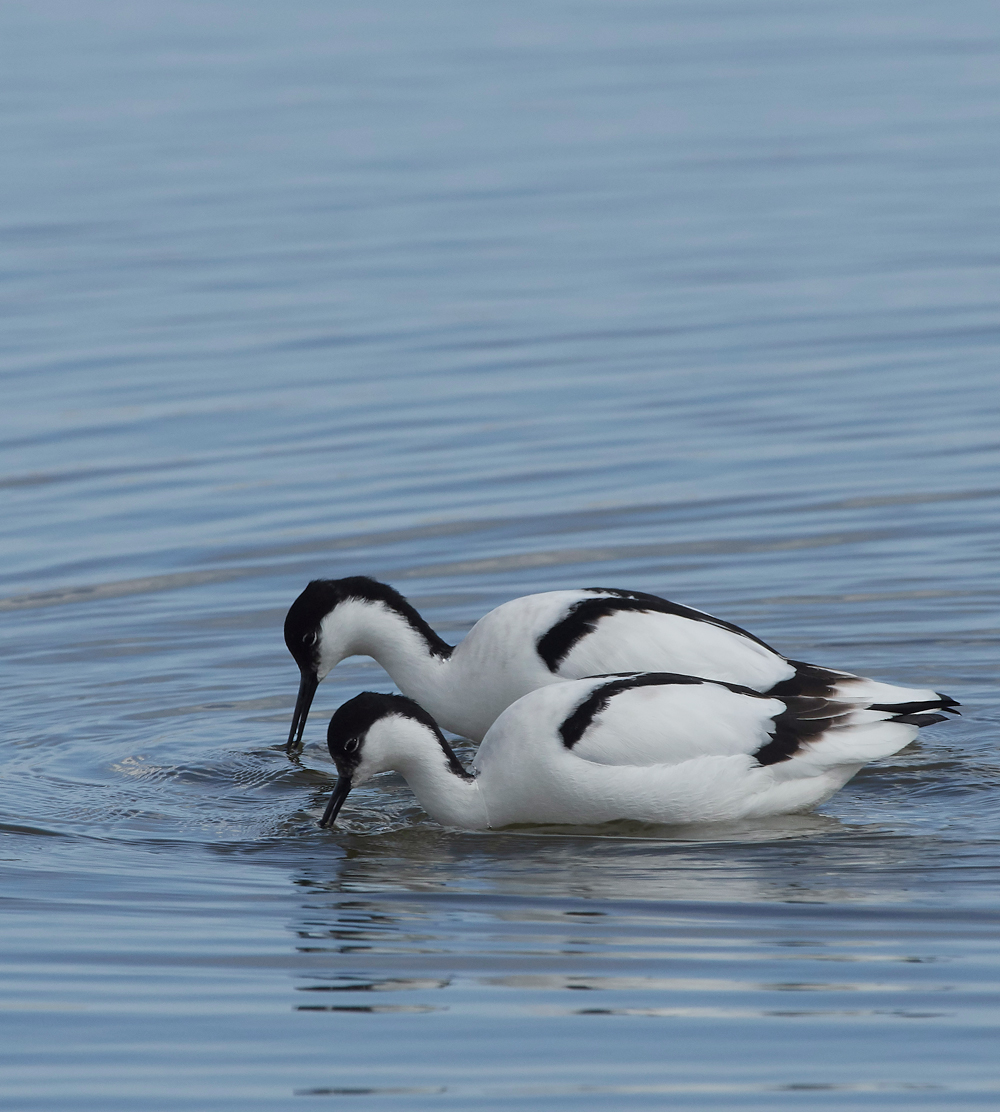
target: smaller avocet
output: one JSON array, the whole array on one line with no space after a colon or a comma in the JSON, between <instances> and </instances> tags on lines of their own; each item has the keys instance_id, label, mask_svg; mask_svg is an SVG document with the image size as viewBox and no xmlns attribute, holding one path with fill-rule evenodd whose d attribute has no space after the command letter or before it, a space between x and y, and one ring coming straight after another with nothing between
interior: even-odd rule
<instances>
[{"instance_id":1,"label":"smaller avocet","mask_svg":"<svg viewBox=\"0 0 1000 1112\"><path fill-rule=\"evenodd\" d=\"M320 825L332 825L352 788L387 770L401 773L430 817L444 826L466 829L498 828L520 823L599 824L621 819L663 824L730 820L810 810L830 797L868 762L894 753L913 740L919 728L945 719L942 714L909 712L807 696L771 697L734 685L663 673L638 673L562 682L530 692L507 708L488 731L469 774L461 765L432 717L409 697L365 692L345 703L332 715L327 741L340 777Z\"/></svg>"}]
</instances>

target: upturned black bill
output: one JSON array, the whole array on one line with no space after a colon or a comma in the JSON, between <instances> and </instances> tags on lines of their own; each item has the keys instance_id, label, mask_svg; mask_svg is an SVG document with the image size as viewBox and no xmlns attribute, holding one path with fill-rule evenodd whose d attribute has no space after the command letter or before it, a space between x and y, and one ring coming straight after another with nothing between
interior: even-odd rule
<instances>
[{"instance_id":1,"label":"upturned black bill","mask_svg":"<svg viewBox=\"0 0 1000 1112\"><path fill-rule=\"evenodd\" d=\"M352 788L352 781L347 777L340 774L329 803L320 822L320 827L327 827L333 825L341 808Z\"/></svg>"},{"instance_id":2,"label":"upturned black bill","mask_svg":"<svg viewBox=\"0 0 1000 1112\"><path fill-rule=\"evenodd\" d=\"M315 673L302 670L301 678L290 731L286 747L286 753L295 753L301 750L303 733L310 707L318 685L318 680Z\"/></svg>"}]
</instances>

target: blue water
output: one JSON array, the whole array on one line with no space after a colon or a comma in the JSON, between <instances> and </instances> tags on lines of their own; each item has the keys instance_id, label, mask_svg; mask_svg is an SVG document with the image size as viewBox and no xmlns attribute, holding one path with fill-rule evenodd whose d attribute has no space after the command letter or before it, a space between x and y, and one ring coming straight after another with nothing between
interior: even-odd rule
<instances>
[{"instance_id":1,"label":"blue water","mask_svg":"<svg viewBox=\"0 0 1000 1112\"><path fill-rule=\"evenodd\" d=\"M987 2L713 2L375 3L43 1L0 9L0 281L2 689L0 1099L19 1110L537 1109L956 1109L1000 1102L1000 802L997 537L1000 524L1000 13ZM300 767L282 753L298 678L280 637L284 610L310 577L370 574L395 584L454 642L491 606L532 591L587 584L650 590L747 626L790 656L949 692L965 714L866 770L817 814L730 827L456 834L436 827L394 776L352 793L341 829L315 827L334 772L322 742L325 716L359 689L392 689L373 661L348 660L321 686Z\"/></svg>"}]
</instances>

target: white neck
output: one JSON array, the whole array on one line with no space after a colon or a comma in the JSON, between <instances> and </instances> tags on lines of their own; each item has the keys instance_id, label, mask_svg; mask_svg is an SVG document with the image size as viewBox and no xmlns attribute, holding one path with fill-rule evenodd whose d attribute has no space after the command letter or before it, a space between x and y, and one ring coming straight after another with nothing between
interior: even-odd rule
<instances>
[{"instance_id":1,"label":"white neck","mask_svg":"<svg viewBox=\"0 0 1000 1112\"><path fill-rule=\"evenodd\" d=\"M389 674L402 693L416 700L447 728L451 728L448 711L450 700L448 696L449 658L435 655L424 637L401 615L384 603L350 598L336 606L323 620L321 627L321 680L340 660L353 655L372 656Z\"/></svg>"},{"instance_id":2,"label":"white neck","mask_svg":"<svg viewBox=\"0 0 1000 1112\"><path fill-rule=\"evenodd\" d=\"M374 723L365 739L362 766L369 775L377 771L395 770L403 776L426 812L441 825L465 829L486 829L490 824L478 782L461 776L450 768L448 759L437 738L427 726L406 717L391 716Z\"/></svg>"}]
</instances>

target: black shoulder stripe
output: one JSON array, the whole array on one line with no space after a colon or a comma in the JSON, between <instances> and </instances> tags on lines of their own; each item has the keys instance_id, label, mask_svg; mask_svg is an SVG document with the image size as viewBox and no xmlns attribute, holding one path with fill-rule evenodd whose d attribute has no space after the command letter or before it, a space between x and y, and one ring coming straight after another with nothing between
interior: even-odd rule
<instances>
[{"instance_id":1,"label":"black shoulder stripe","mask_svg":"<svg viewBox=\"0 0 1000 1112\"><path fill-rule=\"evenodd\" d=\"M844 715L855 709L848 705L829 701L820 697L804 696L790 696L782 699L786 709L774 718L771 739L752 755L762 765L775 764L790 758L805 744L835 724Z\"/></svg>"},{"instance_id":2,"label":"black shoulder stripe","mask_svg":"<svg viewBox=\"0 0 1000 1112\"><path fill-rule=\"evenodd\" d=\"M559 729L563 744L568 749L572 749L592 723L594 718L606 708L613 697L623 691L638 687L677 684L701 684L707 681L693 677L670 673L632 673L621 675L594 689L580 705L564 720Z\"/></svg>"},{"instance_id":3,"label":"black shoulder stripe","mask_svg":"<svg viewBox=\"0 0 1000 1112\"><path fill-rule=\"evenodd\" d=\"M739 627L712 616L649 594L611 589L589 588L591 592L601 592L604 597L580 600L572 605L564 618L551 627L537 642L537 651L549 670L555 673L572 648L584 637L595 631L601 618L622 611L663 613L709 624L724 629L773 651L766 643Z\"/></svg>"}]
</instances>

